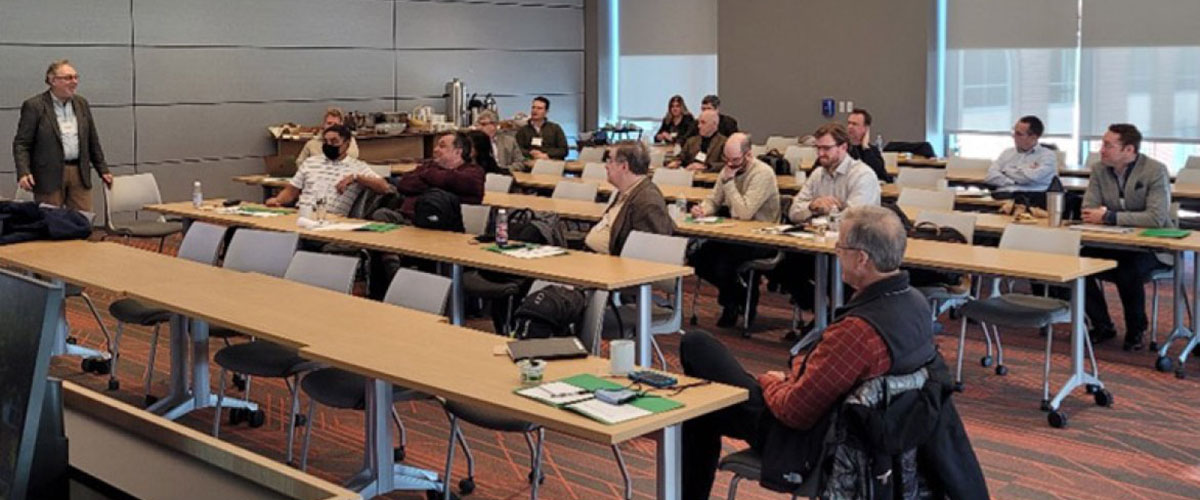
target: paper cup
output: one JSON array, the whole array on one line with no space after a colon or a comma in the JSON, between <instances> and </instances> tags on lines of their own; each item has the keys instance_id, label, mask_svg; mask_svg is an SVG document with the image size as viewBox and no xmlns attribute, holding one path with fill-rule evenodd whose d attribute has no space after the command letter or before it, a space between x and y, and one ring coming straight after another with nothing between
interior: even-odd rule
<instances>
[{"instance_id":1,"label":"paper cup","mask_svg":"<svg viewBox=\"0 0 1200 500\"><path fill-rule=\"evenodd\" d=\"M633 371L634 366L635 348L635 343L631 340L615 340L610 343L610 373L613 375L625 375Z\"/></svg>"}]
</instances>

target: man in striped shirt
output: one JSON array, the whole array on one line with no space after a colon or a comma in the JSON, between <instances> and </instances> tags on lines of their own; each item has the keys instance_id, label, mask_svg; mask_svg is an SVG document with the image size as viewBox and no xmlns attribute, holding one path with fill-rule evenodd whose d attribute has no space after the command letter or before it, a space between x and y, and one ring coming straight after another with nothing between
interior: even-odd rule
<instances>
[{"instance_id":1,"label":"man in striped shirt","mask_svg":"<svg viewBox=\"0 0 1200 500\"><path fill-rule=\"evenodd\" d=\"M813 427L860 382L898 370L914 371L934 357L930 310L922 295L908 285L908 275L899 269L906 245L906 235L900 220L887 209L870 205L851 208L844 215L835 252L843 264L842 279L857 291L805 357L793 359L789 372L769 371L756 377L746 372L728 349L710 334L699 330L685 334L679 351L685 374L749 389L749 401L685 422L683 429L683 498L708 498L721 449L721 436L729 436L748 441L752 447L761 452L767 425L782 425L802 432Z\"/></svg>"}]
</instances>

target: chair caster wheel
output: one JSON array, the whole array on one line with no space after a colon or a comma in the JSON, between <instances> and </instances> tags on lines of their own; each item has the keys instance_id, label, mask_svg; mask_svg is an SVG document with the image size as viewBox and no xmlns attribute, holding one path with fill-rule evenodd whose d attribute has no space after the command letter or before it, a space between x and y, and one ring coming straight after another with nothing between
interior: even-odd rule
<instances>
[{"instance_id":1,"label":"chair caster wheel","mask_svg":"<svg viewBox=\"0 0 1200 500\"><path fill-rule=\"evenodd\" d=\"M1181 368L1176 369L1174 373L1176 378L1181 380L1186 378L1186 373L1182 366Z\"/></svg>"},{"instance_id":2,"label":"chair caster wheel","mask_svg":"<svg viewBox=\"0 0 1200 500\"><path fill-rule=\"evenodd\" d=\"M533 481L533 471L530 471L527 475L527 479L531 484ZM541 474L538 479L538 483L539 485L544 483L545 479L545 475Z\"/></svg>"},{"instance_id":3,"label":"chair caster wheel","mask_svg":"<svg viewBox=\"0 0 1200 500\"><path fill-rule=\"evenodd\" d=\"M980 362L981 366L985 367L989 367L993 364L993 360L991 356L985 356L980 359Z\"/></svg>"},{"instance_id":4,"label":"chair caster wheel","mask_svg":"<svg viewBox=\"0 0 1200 500\"><path fill-rule=\"evenodd\" d=\"M265 421L265 412L262 410L256 410L249 413L248 423L251 428L258 428L264 425Z\"/></svg>"},{"instance_id":5,"label":"chair caster wheel","mask_svg":"<svg viewBox=\"0 0 1200 500\"><path fill-rule=\"evenodd\" d=\"M461 495L468 495L474 491L476 487L475 482L473 478L468 477L463 479L459 481L459 491Z\"/></svg>"},{"instance_id":6,"label":"chair caster wheel","mask_svg":"<svg viewBox=\"0 0 1200 500\"><path fill-rule=\"evenodd\" d=\"M744 331L742 332L741 333L741 337L745 339L749 339L753 337L749 331Z\"/></svg>"},{"instance_id":7,"label":"chair caster wheel","mask_svg":"<svg viewBox=\"0 0 1200 500\"><path fill-rule=\"evenodd\" d=\"M1059 411L1051 411L1048 415L1048 422L1051 427L1056 428L1065 428L1068 424L1068 419L1067 414Z\"/></svg>"},{"instance_id":8,"label":"chair caster wheel","mask_svg":"<svg viewBox=\"0 0 1200 500\"><path fill-rule=\"evenodd\" d=\"M295 414L295 426L300 427L304 427L307 423L307 416L300 414Z\"/></svg>"},{"instance_id":9,"label":"chair caster wheel","mask_svg":"<svg viewBox=\"0 0 1200 500\"><path fill-rule=\"evenodd\" d=\"M1052 410L1049 400L1042 400L1040 404L1040 407L1041 411L1048 412Z\"/></svg>"},{"instance_id":10,"label":"chair caster wheel","mask_svg":"<svg viewBox=\"0 0 1200 500\"><path fill-rule=\"evenodd\" d=\"M228 412L228 424L232 426L237 425L248 420L249 416L247 410L243 408L231 408Z\"/></svg>"},{"instance_id":11,"label":"chair caster wheel","mask_svg":"<svg viewBox=\"0 0 1200 500\"><path fill-rule=\"evenodd\" d=\"M961 314L958 307L951 307L948 312L948 319L956 321L961 319Z\"/></svg>"},{"instance_id":12,"label":"chair caster wheel","mask_svg":"<svg viewBox=\"0 0 1200 500\"><path fill-rule=\"evenodd\" d=\"M698 317L694 314L689 320L690 326L694 326L698 325Z\"/></svg>"},{"instance_id":13,"label":"chair caster wheel","mask_svg":"<svg viewBox=\"0 0 1200 500\"><path fill-rule=\"evenodd\" d=\"M1156 359L1155 366L1156 371L1165 372L1171 371L1173 366L1173 362L1171 358L1164 356L1160 356Z\"/></svg>"},{"instance_id":14,"label":"chair caster wheel","mask_svg":"<svg viewBox=\"0 0 1200 500\"><path fill-rule=\"evenodd\" d=\"M999 376L1003 376L1007 375L1008 371L1008 370L1007 366L1003 365L997 365L995 369L995 373Z\"/></svg>"},{"instance_id":15,"label":"chair caster wheel","mask_svg":"<svg viewBox=\"0 0 1200 500\"><path fill-rule=\"evenodd\" d=\"M231 378L232 383L239 392L245 392L246 388L246 380L245 376L238 374L233 374Z\"/></svg>"},{"instance_id":16,"label":"chair caster wheel","mask_svg":"<svg viewBox=\"0 0 1200 500\"><path fill-rule=\"evenodd\" d=\"M144 406L148 407L156 403L160 399L156 396L150 395L144 395Z\"/></svg>"},{"instance_id":17,"label":"chair caster wheel","mask_svg":"<svg viewBox=\"0 0 1200 500\"><path fill-rule=\"evenodd\" d=\"M110 378L108 382L107 387L109 391L115 391L119 390L120 386L119 380L114 378Z\"/></svg>"},{"instance_id":18,"label":"chair caster wheel","mask_svg":"<svg viewBox=\"0 0 1200 500\"><path fill-rule=\"evenodd\" d=\"M1094 394L1094 401L1097 406L1110 407L1114 404L1114 399L1110 391L1103 389L1097 389Z\"/></svg>"},{"instance_id":19,"label":"chair caster wheel","mask_svg":"<svg viewBox=\"0 0 1200 500\"><path fill-rule=\"evenodd\" d=\"M1149 344L1149 350L1153 351L1157 351L1159 347L1159 344L1155 341L1151 341Z\"/></svg>"},{"instance_id":20,"label":"chair caster wheel","mask_svg":"<svg viewBox=\"0 0 1200 500\"><path fill-rule=\"evenodd\" d=\"M67 337L65 341L67 344L76 345L78 341L76 337Z\"/></svg>"},{"instance_id":21,"label":"chair caster wheel","mask_svg":"<svg viewBox=\"0 0 1200 500\"><path fill-rule=\"evenodd\" d=\"M400 446L393 449L393 457L394 461L399 462L404 460L406 456L405 446Z\"/></svg>"},{"instance_id":22,"label":"chair caster wheel","mask_svg":"<svg viewBox=\"0 0 1200 500\"><path fill-rule=\"evenodd\" d=\"M953 390L960 393L964 391L965 387L963 382L955 382L953 386Z\"/></svg>"}]
</instances>

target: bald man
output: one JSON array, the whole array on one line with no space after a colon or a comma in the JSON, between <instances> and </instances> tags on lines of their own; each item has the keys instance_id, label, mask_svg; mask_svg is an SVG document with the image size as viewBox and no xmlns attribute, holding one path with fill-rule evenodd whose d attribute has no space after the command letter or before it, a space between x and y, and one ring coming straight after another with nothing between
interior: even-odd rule
<instances>
[{"instance_id":1,"label":"bald man","mask_svg":"<svg viewBox=\"0 0 1200 500\"><path fill-rule=\"evenodd\" d=\"M691 215L697 218L727 212L734 219L773 222L779 222L781 208L776 175L771 167L752 157L749 134L735 133L726 141L723 152L726 160L711 194L701 203L692 208ZM736 271L745 261L773 256L775 250L709 240L691 257L698 276L712 283L719 291L719 302L724 309L717 323L718 327L733 327L740 313L747 314L747 325L753 321L758 297L757 282L749 284L751 296L749 308L742 312L746 299L746 286L742 284Z\"/></svg>"},{"instance_id":2,"label":"bald man","mask_svg":"<svg viewBox=\"0 0 1200 500\"><path fill-rule=\"evenodd\" d=\"M699 134L691 137L685 142L679 159L674 160L667 165L668 168L677 168L684 167L690 170L696 171L719 172L725 165L725 146L727 138L719 133L719 113L714 110L706 110L701 113L698 124Z\"/></svg>"}]
</instances>

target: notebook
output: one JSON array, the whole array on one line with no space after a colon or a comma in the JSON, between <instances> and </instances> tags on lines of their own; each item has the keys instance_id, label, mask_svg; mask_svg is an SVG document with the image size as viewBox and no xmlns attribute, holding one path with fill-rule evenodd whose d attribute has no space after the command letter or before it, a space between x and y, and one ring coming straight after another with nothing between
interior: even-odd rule
<instances>
[{"instance_id":1,"label":"notebook","mask_svg":"<svg viewBox=\"0 0 1200 500\"><path fill-rule=\"evenodd\" d=\"M510 358L514 361L533 358L542 359L561 359L586 357L588 352L577 337L558 337L557 338L535 339L529 339L514 341L507 344Z\"/></svg>"}]
</instances>

